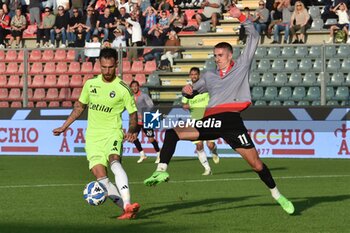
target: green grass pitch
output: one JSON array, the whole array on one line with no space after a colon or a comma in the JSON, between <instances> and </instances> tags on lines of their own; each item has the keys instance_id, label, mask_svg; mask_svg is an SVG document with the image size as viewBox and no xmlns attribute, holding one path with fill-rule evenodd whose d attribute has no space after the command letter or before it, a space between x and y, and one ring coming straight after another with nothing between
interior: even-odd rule
<instances>
[{"instance_id":1,"label":"green grass pitch","mask_svg":"<svg viewBox=\"0 0 350 233\"><path fill-rule=\"evenodd\" d=\"M88 233L110 232L119 233L123 232L154 233L176 232L181 233L196 233L267 232L289 232L302 233L337 232L341 233L350 232L350 159L264 159L274 176L280 191L294 203L297 212L290 216L281 209L272 198L269 191L241 158L223 158L217 166L210 161L214 174L205 178L200 174L204 171L196 158L174 158L169 165L170 182L154 187L147 187L141 182L155 170L154 158L148 158L143 164L136 164L137 157L125 157L123 163L129 177L132 201L140 203L141 209L137 219L121 221L115 218L122 213L110 200L98 207L89 206L82 197L84 185L93 180L84 157L26 156L0 156L0 233L21 232L32 233L53 233L57 232Z\"/></svg>"}]
</instances>

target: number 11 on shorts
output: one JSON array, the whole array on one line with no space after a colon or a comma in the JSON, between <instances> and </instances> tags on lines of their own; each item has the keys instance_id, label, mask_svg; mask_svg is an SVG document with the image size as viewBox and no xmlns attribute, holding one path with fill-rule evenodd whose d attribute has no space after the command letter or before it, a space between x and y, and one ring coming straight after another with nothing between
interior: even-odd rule
<instances>
[{"instance_id":1,"label":"number 11 on shorts","mask_svg":"<svg viewBox=\"0 0 350 233\"><path fill-rule=\"evenodd\" d=\"M242 145L244 145L248 144L248 141L245 134L241 134L243 135L239 135L238 138L240 141Z\"/></svg>"}]
</instances>

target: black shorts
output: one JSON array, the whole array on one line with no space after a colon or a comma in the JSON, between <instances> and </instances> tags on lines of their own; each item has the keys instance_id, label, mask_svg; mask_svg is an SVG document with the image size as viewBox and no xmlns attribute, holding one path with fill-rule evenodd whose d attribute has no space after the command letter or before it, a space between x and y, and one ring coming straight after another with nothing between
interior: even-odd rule
<instances>
[{"instance_id":1,"label":"black shorts","mask_svg":"<svg viewBox=\"0 0 350 233\"><path fill-rule=\"evenodd\" d=\"M141 130L142 129L144 133L147 137L154 137L154 130L152 128L148 129L146 129L142 126L144 125L137 125L136 131L138 135Z\"/></svg>"},{"instance_id":2,"label":"black shorts","mask_svg":"<svg viewBox=\"0 0 350 233\"><path fill-rule=\"evenodd\" d=\"M200 15L201 19L203 22L211 20L211 17L207 18L209 17L207 17L202 13L198 14ZM221 15L219 13L215 13L217 17L218 20L221 19Z\"/></svg>"},{"instance_id":3,"label":"black shorts","mask_svg":"<svg viewBox=\"0 0 350 233\"><path fill-rule=\"evenodd\" d=\"M239 113L235 112L224 112L226 113L221 113L209 116L198 121L203 121L203 125L208 125L211 127L201 127L201 124L195 124L195 128L199 131L199 138L196 140L213 140L219 138L224 139L233 149L238 148L255 148L254 144L247 130ZM209 122L212 124L205 124ZM219 122L221 122L220 127L219 126Z\"/></svg>"}]
</instances>

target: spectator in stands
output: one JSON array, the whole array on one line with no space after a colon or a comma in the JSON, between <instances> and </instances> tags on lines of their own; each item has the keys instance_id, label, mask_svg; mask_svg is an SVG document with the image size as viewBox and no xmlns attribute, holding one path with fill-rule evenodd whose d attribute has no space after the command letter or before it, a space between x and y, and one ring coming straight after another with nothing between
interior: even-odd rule
<instances>
[{"instance_id":1,"label":"spectator in stands","mask_svg":"<svg viewBox=\"0 0 350 233\"><path fill-rule=\"evenodd\" d=\"M270 12L271 21L269 25L268 26L267 32L267 36L269 39L271 38L272 30L276 24L278 24L282 22L282 12L277 10L278 4L279 6L280 1L284 1L282 0L276 0L273 4L272 8Z\"/></svg>"},{"instance_id":2,"label":"spectator in stands","mask_svg":"<svg viewBox=\"0 0 350 233\"><path fill-rule=\"evenodd\" d=\"M322 0L322 2L325 6L324 5L323 11L321 15L321 17L325 23L327 20L328 19L337 19L338 17L335 13L334 8L341 3L343 3L344 2L349 9L350 3L350 1L348 0Z\"/></svg>"},{"instance_id":3,"label":"spectator in stands","mask_svg":"<svg viewBox=\"0 0 350 233\"><path fill-rule=\"evenodd\" d=\"M330 37L327 43L332 43L333 41L333 36L335 31L338 30L343 30L347 36L348 34L349 20L348 9L345 3L341 2L343 3L339 3L334 9L331 9L331 11L335 12L336 16L337 14L339 18L338 20L338 24L334 25L331 26L330 31Z\"/></svg>"},{"instance_id":4,"label":"spectator in stands","mask_svg":"<svg viewBox=\"0 0 350 233\"><path fill-rule=\"evenodd\" d=\"M170 11L174 6L174 1L172 0L161 0L160 5L159 3L158 10L161 11Z\"/></svg>"},{"instance_id":5,"label":"spectator in stands","mask_svg":"<svg viewBox=\"0 0 350 233\"><path fill-rule=\"evenodd\" d=\"M106 0L97 0L95 6L95 10L97 11L101 14L103 14L104 11L107 5L107 4Z\"/></svg>"},{"instance_id":6,"label":"spectator in stands","mask_svg":"<svg viewBox=\"0 0 350 233\"><path fill-rule=\"evenodd\" d=\"M41 13L40 9L41 5L41 0L30 0L29 3L29 8L30 20L30 24L32 24L36 23L36 24L38 27L41 23Z\"/></svg>"},{"instance_id":7,"label":"spectator in stands","mask_svg":"<svg viewBox=\"0 0 350 233\"><path fill-rule=\"evenodd\" d=\"M195 16L195 17L199 26L202 21L206 21L211 20L212 28L211 27L211 32L215 32L218 21L221 17L221 1L219 0L204 0L202 4L201 3L201 8L204 8L203 13L197 13Z\"/></svg>"},{"instance_id":8,"label":"spectator in stands","mask_svg":"<svg viewBox=\"0 0 350 233\"><path fill-rule=\"evenodd\" d=\"M67 31L69 19L69 15L64 13L66 12L65 11L63 6L59 6L58 9L58 14L56 15L55 22L53 29L51 29L50 33L50 37L51 43L50 47L53 48L55 47L55 41L57 41L57 48L58 46L60 41L62 42L60 47L63 48L65 48L66 47Z\"/></svg>"},{"instance_id":9,"label":"spectator in stands","mask_svg":"<svg viewBox=\"0 0 350 233\"><path fill-rule=\"evenodd\" d=\"M74 44L76 39L75 34L75 32L79 26L80 25L83 23L82 18L79 13L78 9L76 8L74 8L73 11L73 16L70 18L67 31L68 46L71 47L73 47Z\"/></svg>"},{"instance_id":10,"label":"spectator in stands","mask_svg":"<svg viewBox=\"0 0 350 233\"><path fill-rule=\"evenodd\" d=\"M150 6L145 10L147 11L143 12L143 16L145 17L145 26L143 30L143 35L147 35L148 31L155 25L156 25L157 21L157 11L151 6Z\"/></svg>"},{"instance_id":11,"label":"spectator in stands","mask_svg":"<svg viewBox=\"0 0 350 233\"><path fill-rule=\"evenodd\" d=\"M139 0L139 4L141 12L145 12L148 7L152 5L151 4L150 0Z\"/></svg>"},{"instance_id":12,"label":"spectator in stands","mask_svg":"<svg viewBox=\"0 0 350 233\"><path fill-rule=\"evenodd\" d=\"M114 21L114 17L110 14L110 9L105 7L104 14L99 16L97 21L96 26L99 32L104 34L103 41L107 41L109 38L109 33L110 27L111 29L113 25L115 20Z\"/></svg>"},{"instance_id":13,"label":"spectator in stands","mask_svg":"<svg viewBox=\"0 0 350 233\"><path fill-rule=\"evenodd\" d=\"M241 25L239 31L239 42L238 42L240 45L244 45L246 42L247 37L245 29L245 27ZM243 12L242 12L247 18L248 19L251 21L253 21L253 17L250 12L250 8L249 7L245 7Z\"/></svg>"},{"instance_id":14,"label":"spectator in stands","mask_svg":"<svg viewBox=\"0 0 350 233\"><path fill-rule=\"evenodd\" d=\"M161 11L160 16L158 23L158 28L160 28L163 33L166 34L169 32L170 25L170 21L167 15L167 12L165 11Z\"/></svg>"},{"instance_id":15,"label":"spectator in stands","mask_svg":"<svg viewBox=\"0 0 350 233\"><path fill-rule=\"evenodd\" d=\"M292 13L294 9L294 7L290 5L290 0L282 0L277 7L277 10L281 12L282 12L282 22L275 25L274 28L274 35L273 39L272 44L277 44L279 40L279 33L284 30L284 44L288 44L289 34L290 22Z\"/></svg>"},{"instance_id":16,"label":"spectator in stands","mask_svg":"<svg viewBox=\"0 0 350 233\"><path fill-rule=\"evenodd\" d=\"M8 28L10 24L10 17L7 15L5 13L3 8L0 8L0 48L5 48L5 38L8 33L7 27Z\"/></svg>"},{"instance_id":17,"label":"spectator in stands","mask_svg":"<svg viewBox=\"0 0 350 233\"><path fill-rule=\"evenodd\" d=\"M16 15L16 11L18 8L21 9L22 5L20 0L9 0L8 8L9 10L9 15L11 19Z\"/></svg>"},{"instance_id":18,"label":"spectator in stands","mask_svg":"<svg viewBox=\"0 0 350 233\"><path fill-rule=\"evenodd\" d=\"M166 41L165 46L164 53L161 57L161 65L160 69L164 69L171 68L172 67L174 62L173 60L178 57L179 53L179 48L166 48L169 47L177 47L181 46L180 41L175 31L170 31L169 35L169 39ZM168 62L169 66L167 68L167 64Z\"/></svg>"},{"instance_id":19,"label":"spectator in stands","mask_svg":"<svg viewBox=\"0 0 350 233\"><path fill-rule=\"evenodd\" d=\"M295 8L293 13L291 17L290 33L292 38L293 44L298 44L298 43L302 44L305 42L306 30L310 27L309 22L310 16L304 5L301 1L297 1L295 4ZM298 39L297 32L300 31L300 34Z\"/></svg>"},{"instance_id":20,"label":"spectator in stands","mask_svg":"<svg viewBox=\"0 0 350 233\"><path fill-rule=\"evenodd\" d=\"M162 32L160 28L157 27L157 25L153 25L153 27L148 31L147 36L148 42L149 40L148 46L155 47L163 46L165 45L165 41L166 35ZM152 50L147 53L143 55L145 63L146 61L150 61L155 59L157 67L159 68L161 55L163 51L163 49L159 48L153 48Z\"/></svg>"},{"instance_id":21,"label":"spectator in stands","mask_svg":"<svg viewBox=\"0 0 350 233\"><path fill-rule=\"evenodd\" d=\"M85 46L86 38L86 33L82 24L79 24L76 31L76 39L74 43L74 47L79 48L81 48L78 50L76 50L75 57L75 61L79 61L80 58L82 63L83 61L84 63L85 59L84 51L82 48L86 47Z\"/></svg>"},{"instance_id":22,"label":"spectator in stands","mask_svg":"<svg viewBox=\"0 0 350 233\"><path fill-rule=\"evenodd\" d=\"M42 23L39 25L38 26L36 42L36 47L38 48L40 47L40 43L41 39L43 42L43 46L45 47L49 47L48 40L49 42L50 36L50 32L53 27L55 23L55 17L52 13L51 15L51 9L48 7L47 6L44 10L44 15Z\"/></svg>"},{"instance_id":23,"label":"spectator in stands","mask_svg":"<svg viewBox=\"0 0 350 233\"><path fill-rule=\"evenodd\" d=\"M54 0L54 6L57 6L59 11L60 6L62 6L63 7L65 12L68 12L70 9L69 0Z\"/></svg>"},{"instance_id":24,"label":"spectator in stands","mask_svg":"<svg viewBox=\"0 0 350 233\"><path fill-rule=\"evenodd\" d=\"M112 43L111 47L116 49L118 50L121 46L122 48L122 56L124 59L127 55L126 48L126 43L124 33L122 29L116 28L113 33L114 33L115 38Z\"/></svg>"},{"instance_id":25,"label":"spectator in stands","mask_svg":"<svg viewBox=\"0 0 350 233\"><path fill-rule=\"evenodd\" d=\"M269 20L269 11L265 6L265 2L261 0L260 2L259 0L259 8L256 9L254 13L254 19L253 17L254 26L258 33L261 35L263 31L265 31L267 28L267 24Z\"/></svg>"},{"instance_id":26,"label":"spectator in stands","mask_svg":"<svg viewBox=\"0 0 350 233\"><path fill-rule=\"evenodd\" d=\"M115 1L113 0L108 0L107 7L108 8L110 9L110 13L114 18L118 18L120 14L118 8L115 4Z\"/></svg>"},{"instance_id":27,"label":"spectator in stands","mask_svg":"<svg viewBox=\"0 0 350 233\"><path fill-rule=\"evenodd\" d=\"M86 42L85 45L84 55L87 57L88 57L88 61L92 62L94 64L97 58L98 60L100 52L101 47L101 43L99 42L99 38L97 35L93 35L92 40L92 42Z\"/></svg>"},{"instance_id":28,"label":"spectator in stands","mask_svg":"<svg viewBox=\"0 0 350 233\"><path fill-rule=\"evenodd\" d=\"M84 16L83 14L82 22L85 26L90 28L89 32L88 30L86 36L86 41L89 42L93 35L98 35L98 31L96 27L96 26L98 14L97 10L96 13L94 9L92 6L88 6L87 11L87 12Z\"/></svg>"},{"instance_id":29,"label":"spectator in stands","mask_svg":"<svg viewBox=\"0 0 350 233\"><path fill-rule=\"evenodd\" d=\"M9 45L11 46L14 39L16 40L16 44L15 47L16 49L19 48L24 29L26 28L27 24L25 16L23 16L21 12L21 8L18 8L16 11L15 15L12 19L11 22L11 33L12 37L10 39Z\"/></svg>"},{"instance_id":30,"label":"spectator in stands","mask_svg":"<svg viewBox=\"0 0 350 233\"><path fill-rule=\"evenodd\" d=\"M80 16L82 17L84 13L84 7L83 9L84 1L85 0L71 0L71 7L69 13L70 13L70 17L73 17L74 15L74 9L77 9L79 13Z\"/></svg>"},{"instance_id":31,"label":"spectator in stands","mask_svg":"<svg viewBox=\"0 0 350 233\"><path fill-rule=\"evenodd\" d=\"M140 24L136 19L135 15L133 14L132 13L131 17L126 20L126 27L128 32L131 36L131 46L133 47L129 52L129 60L132 61L133 59L138 60L138 57L142 54L142 50L141 49L137 49L137 47L141 47L143 45L142 38L142 30Z\"/></svg>"},{"instance_id":32,"label":"spectator in stands","mask_svg":"<svg viewBox=\"0 0 350 233\"><path fill-rule=\"evenodd\" d=\"M182 30L185 25L185 21L184 14L182 14L181 10L179 6L180 5L175 5L173 9L173 13L171 14L169 18L170 22L170 30L174 30L177 34L178 33Z\"/></svg>"},{"instance_id":33,"label":"spectator in stands","mask_svg":"<svg viewBox=\"0 0 350 233\"><path fill-rule=\"evenodd\" d=\"M124 7L126 11L126 13L130 13L130 6L128 1L124 0L120 0L118 6L118 10L120 10L120 8Z\"/></svg>"}]
</instances>

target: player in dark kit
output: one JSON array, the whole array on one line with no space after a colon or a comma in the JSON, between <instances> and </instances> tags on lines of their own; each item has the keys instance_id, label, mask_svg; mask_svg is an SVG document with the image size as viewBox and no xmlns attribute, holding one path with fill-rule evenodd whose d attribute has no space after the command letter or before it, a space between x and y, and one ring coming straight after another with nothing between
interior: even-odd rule
<instances>
[{"instance_id":1,"label":"player in dark kit","mask_svg":"<svg viewBox=\"0 0 350 233\"><path fill-rule=\"evenodd\" d=\"M203 120L193 127L177 127L166 131L164 142L160 155L160 162L156 170L151 177L143 181L146 185L151 186L169 180L169 175L166 171L169 163L175 151L177 141L182 140L213 140L218 138L222 138L236 151L243 157L266 185L270 189L272 196L288 214L294 213L294 205L278 191L274 180L268 168L260 159L257 151L252 140L249 135L241 117L240 112L248 108L251 103L250 89L248 79L253 58L259 42L259 35L255 29L253 23L246 19L246 18L237 7L231 6L229 12L232 17L237 18L245 28L247 35L247 39L246 46L242 54L238 57L236 61L232 61L233 50L231 45L225 42L217 44L214 48L214 54L217 67L216 71L207 71L200 80L192 85L188 85L183 88L183 93L187 98L191 98L200 93L209 92L210 98ZM208 121L215 121L215 124L205 128L201 122L207 122Z\"/></svg>"}]
</instances>

